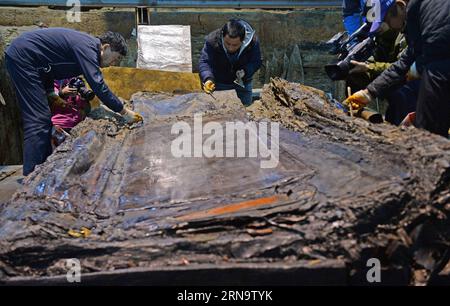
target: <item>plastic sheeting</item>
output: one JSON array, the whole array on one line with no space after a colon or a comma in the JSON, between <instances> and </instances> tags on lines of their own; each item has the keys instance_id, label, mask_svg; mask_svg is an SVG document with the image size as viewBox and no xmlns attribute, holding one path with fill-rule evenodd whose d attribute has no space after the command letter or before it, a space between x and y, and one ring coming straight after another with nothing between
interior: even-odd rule
<instances>
[{"instance_id":1,"label":"plastic sheeting","mask_svg":"<svg viewBox=\"0 0 450 306\"><path fill-rule=\"evenodd\" d=\"M156 70L184 72L192 72L191 40L190 39L190 26L172 25L140 25L138 28L138 53L137 68L151 69Z\"/></svg>"}]
</instances>

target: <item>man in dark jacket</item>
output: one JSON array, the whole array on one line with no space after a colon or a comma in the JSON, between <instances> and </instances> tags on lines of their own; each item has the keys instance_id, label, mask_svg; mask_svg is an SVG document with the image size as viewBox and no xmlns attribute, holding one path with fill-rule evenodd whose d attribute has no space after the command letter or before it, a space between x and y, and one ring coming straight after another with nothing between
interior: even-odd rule
<instances>
[{"instance_id":1,"label":"man in dark jacket","mask_svg":"<svg viewBox=\"0 0 450 306\"><path fill-rule=\"evenodd\" d=\"M126 55L127 47L124 38L118 33L108 32L103 36L96 38L84 33L64 28L47 28L24 33L14 40L5 52L6 66L15 88L22 114L24 134L23 174L27 175L33 171L36 165L43 163L51 153L51 114L48 101L61 105L65 104L63 100L54 94L53 83L54 79L62 79L74 77L83 74L92 89L101 101L112 110L121 114L128 123L142 121L142 116L124 107L119 99L112 93L104 82L100 68L109 66L117 62L121 56Z\"/></svg>"},{"instance_id":2,"label":"man in dark jacket","mask_svg":"<svg viewBox=\"0 0 450 306\"><path fill-rule=\"evenodd\" d=\"M450 126L450 0L371 0L378 1L381 14L373 23L371 31L376 31L384 21L390 28L400 30L406 25L405 34L408 46L398 61L385 71L364 90L358 91L347 99L346 103L351 103L356 107L364 106L376 97L383 97L392 86L396 86L404 83L408 75L420 75L420 86L418 95L415 127L423 128L431 132L447 137Z\"/></svg>"},{"instance_id":3,"label":"man in dark jacket","mask_svg":"<svg viewBox=\"0 0 450 306\"><path fill-rule=\"evenodd\" d=\"M215 90L226 90L235 89L244 106L252 103L252 76L260 67L262 63L259 41L254 31L250 25L243 20L235 19L231 19L220 29L214 31L207 36L201 55L199 62L199 70L200 76L205 92L211 93Z\"/></svg>"}]
</instances>

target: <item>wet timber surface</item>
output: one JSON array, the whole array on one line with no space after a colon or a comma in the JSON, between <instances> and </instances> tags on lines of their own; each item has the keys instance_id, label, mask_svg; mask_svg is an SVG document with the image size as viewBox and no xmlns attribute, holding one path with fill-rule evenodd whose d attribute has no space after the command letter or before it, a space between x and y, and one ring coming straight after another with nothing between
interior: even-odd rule
<instances>
[{"instance_id":1,"label":"wet timber surface","mask_svg":"<svg viewBox=\"0 0 450 306\"><path fill-rule=\"evenodd\" d=\"M450 166L450 141L417 129L402 129L386 124L373 124L358 118L349 117L330 105L322 91L274 78L263 90L261 99L245 110L233 91L214 92L215 99L203 93L179 95L137 93L132 97L133 107L144 115L145 123L133 129L124 127L119 118L109 115L102 109L76 127L72 138L66 141L30 176L12 200L0 206L0 282L4 284L65 284L66 258L77 258L81 261L83 284L187 284L246 285L366 284L367 259L380 259L382 284L448 284L450 272L449 258ZM174 124L182 122L191 128L188 138L196 142L194 118L201 113L204 128L210 123L225 127L227 122L260 123L275 122L280 124L278 138L272 138L274 131L268 128L268 147L279 144L278 164L271 168L261 167L264 157L178 157L173 154L173 144L180 135ZM225 137L223 146L234 148L235 142Z\"/></svg>"}]
</instances>

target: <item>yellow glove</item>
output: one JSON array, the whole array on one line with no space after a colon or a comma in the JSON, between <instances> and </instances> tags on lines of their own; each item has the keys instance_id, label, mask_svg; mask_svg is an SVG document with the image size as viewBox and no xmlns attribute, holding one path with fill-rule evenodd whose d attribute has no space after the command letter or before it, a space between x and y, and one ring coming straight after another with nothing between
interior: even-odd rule
<instances>
[{"instance_id":1,"label":"yellow glove","mask_svg":"<svg viewBox=\"0 0 450 306\"><path fill-rule=\"evenodd\" d=\"M353 110L358 110L362 108L367 105L367 104L373 100L373 98L367 90L360 90L352 95L346 99L343 103L344 104L348 106L351 104Z\"/></svg>"},{"instance_id":2,"label":"yellow glove","mask_svg":"<svg viewBox=\"0 0 450 306\"><path fill-rule=\"evenodd\" d=\"M125 119L126 123L130 124L139 122L143 121L143 117L138 113L131 110L125 107L124 108L120 114L121 114L124 119Z\"/></svg>"},{"instance_id":3,"label":"yellow glove","mask_svg":"<svg viewBox=\"0 0 450 306\"><path fill-rule=\"evenodd\" d=\"M67 107L67 102L54 92L47 94L48 103L49 103L51 107L52 107L56 106L64 108Z\"/></svg>"},{"instance_id":4,"label":"yellow glove","mask_svg":"<svg viewBox=\"0 0 450 306\"><path fill-rule=\"evenodd\" d=\"M215 89L215 83L211 80L207 80L203 85L203 89L207 94L211 94Z\"/></svg>"}]
</instances>

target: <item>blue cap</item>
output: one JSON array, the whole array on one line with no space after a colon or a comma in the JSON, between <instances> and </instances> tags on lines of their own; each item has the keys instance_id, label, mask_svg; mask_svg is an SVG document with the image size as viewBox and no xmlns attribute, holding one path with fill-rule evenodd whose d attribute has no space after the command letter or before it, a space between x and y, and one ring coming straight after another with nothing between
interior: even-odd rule
<instances>
[{"instance_id":1,"label":"blue cap","mask_svg":"<svg viewBox=\"0 0 450 306\"><path fill-rule=\"evenodd\" d=\"M368 0L366 4L366 5L371 7L366 16L368 21L373 23L372 24L370 30L371 34L375 33L380 27L383 22L386 15L389 9L395 4L395 0Z\"/></svg>"}]
</instances>

